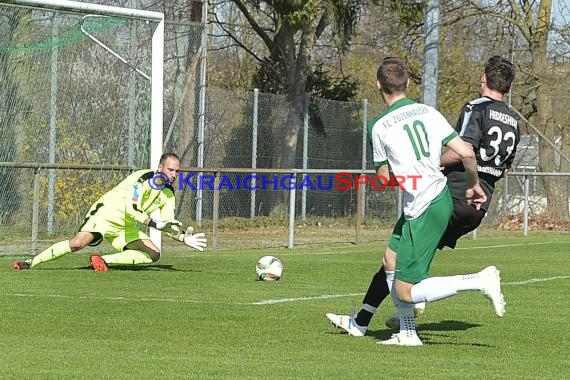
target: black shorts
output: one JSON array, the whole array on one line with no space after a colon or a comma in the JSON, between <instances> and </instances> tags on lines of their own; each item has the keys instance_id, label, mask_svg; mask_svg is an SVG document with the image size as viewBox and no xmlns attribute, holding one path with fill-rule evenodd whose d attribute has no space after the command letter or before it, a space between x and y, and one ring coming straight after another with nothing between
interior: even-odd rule
<instances>
[{"instance_id":1,"label":"black shorts","mask_svg":"<svg viewBox=\"0 0 570 380\"><path fill-rule=\"evenodd\" d=\"M452 216L445 232L440 241L438 248L441 249L446 246L451 248L455 248L458 239L462 236L476 229L481 223L486 213L486 211L482 209L478 210L473 206L466 203L466 201L453 198L453 211Z\"/></svg>"}]
</instances>

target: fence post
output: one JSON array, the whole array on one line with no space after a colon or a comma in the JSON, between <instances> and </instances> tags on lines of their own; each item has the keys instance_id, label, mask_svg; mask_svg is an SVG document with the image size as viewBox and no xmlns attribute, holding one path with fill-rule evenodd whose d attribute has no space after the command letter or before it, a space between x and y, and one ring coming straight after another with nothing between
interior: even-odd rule
<instances>
[{"instance_id":1,"label":"fence post","mask_svg":"<svg viewBox=\"0 0 570 380\"><path fill-rule=\"evenodd\" d=\"M257 148L258 132L258 112L259 90L254 88L253 111L253 118L252 122L253 126L252 137L252 169L256 169ZM251 185L253 190L250 191L250 218L253 219L256 213L255 211L256 205L256 173L252 173L252 183Z\"/></svg>"},{"instance_id":2,"label":"fence post","mask_svg":"<svg viewBox=\"0 0 570 380\"><path fill-rule=\"evenodd\" d=\"M39 168L35 168L33 178L33 194L32 217L31 253L35 256L37 251L38 243L38 235L39 213L39 192L40 194Z\"/></svg>"},{"instance_id":3,"label":"fence post","mask_svg":"<svg viewBox=\"0 0 570 380\"><path fill-rule=\"evenodd\" d=\"M220 193L219 189L221 173L219 171L215 173L214 186L213 202L212 223L212 247L217 250L218 246L218 242L219 240L218 231L219 207L220 201Z\"/></svg>"},{"instance_id":4,"label":"fence post","mask_svg":"<svg viewBox=\"0 0 570 380\"><path fill-rule=\"evenodd\" d=\"M524 175L524 207L523 212L524 216L523 225L523 236L527 236L528 234L528 221L529 199L529 179L528 175Z\"/></svg>"},{"instance_id":5,"label":"fence post","mask_svg":"<svg viewBox=\"0 0 570 380\"><path fill-rule=\"evenodd\" d=\"M207 70L207 55L208 29L206 26L208 22L208 2L203 2L202 7L202 28L200 48L199 87L198 120L197 143L197 167L204 168L205 140L206 114ZM196 192L196 225L202 226L203 194L203 190L200 185ZM197 177L198 183L201 183L202 172L199 172Z\"/></svg>"},{"instance_id":6,"label":"fence post","mask_svg":"<svg viewBox=\"0 0 570 380\"><path fill-rule=\"evenodd\" d=\"M292 178L291 185L292 189L290 190L289 207L289 229L288 248L291 249L294 247L294 242L295 220L295 213L296 191L296 174L292 172Z\"/></svg>"},{"instance_id":7,"label":"fence post","mask_svg":"<svg viewBox=\"0 0 570 380\"><path fill-rule=\"evenodd\" d=\"M50 108L49 131L49 164L55 164L57 145L57 104L58 82L58 47L54 47L51 51L50 89ZM56 173L55 169L49 169L48 174L48 181L47 198L48 202L47 209L47 232L51 237L54 233L54 222ZM52 38L55 40L58 30L58 26L54 19L54 26Z\"/></svg>"},{"instance_id":8,"label":"fence post","mask_svg":"<svg viewBox=\"0 0 570 380\"><path fill-rule=\"evenodd\" d=\"M507 212L508 208L508 192L509 184L508 186L509 181L508 179L508 175L504 178L503 185L503 194L502 211L502 215L500 216L504 217Z\"/></svg>"},{"instance_id":9,"label":"fence post","mask_svg":"<svg viewBox=\"0 0 570 380\"><path fill-rule=\"evenodd\" d=\"M362 140L362 146L361 165L362 175L366 169L367 160L366 159L367 134L367 129L368 121L367 123L368 115L368 100L364 98L363 103L363 117ZM359 201L361 198L363 203L360 211L362 220L364 220L366 211L365 207L366 205L366 187L364 187L362 194L362 198L359 197Z\"/></svg>"},{"instance_id":10,"label":"fence post","mask_svg":"<svg viewBox=\"0 0 570 380\"><path fill-rule=\"evenodd\" d=\"M309 119L309 102L307 94L305 94L304 102L303 107L303 150L302 167L305 171L308 167L308 141ZM306 220L306 214L307 192L307 187L303 186L302 190L301 211L301 220L304 221ZM303 173L302 178L307 174Z\"/></svg>"},{"instance_id":11,"label":"fence post","mask_svg":"<svg viewBox=\"0 0 570 380\"><path fill-rule=\"evenodd\" d=\"M362 217L361 219L363 204L364 190L365 186L358 186L357 195L357 206L355 222L356 234L355 242L357 244L361 242L361 229Z\"/></svg>"}]
</instances>

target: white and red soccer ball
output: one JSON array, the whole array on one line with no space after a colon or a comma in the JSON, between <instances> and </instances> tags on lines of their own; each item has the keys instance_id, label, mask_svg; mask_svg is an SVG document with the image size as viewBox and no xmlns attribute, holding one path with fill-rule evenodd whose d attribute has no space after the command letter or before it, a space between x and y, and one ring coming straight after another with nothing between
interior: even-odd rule
<instances>
[{"instance_id":1,"label":"white and red soccer ball","mask_svg":"<svg viewBox=\"0 0 570 380\"><path fill-rule=\"evenodd\" d=\"M256 270L257 278L262 281L276 281L280 279L283 273L283 264L279 258L272 256L263 256L257 261L256 266Z\"/></svg>"}]
</instances>

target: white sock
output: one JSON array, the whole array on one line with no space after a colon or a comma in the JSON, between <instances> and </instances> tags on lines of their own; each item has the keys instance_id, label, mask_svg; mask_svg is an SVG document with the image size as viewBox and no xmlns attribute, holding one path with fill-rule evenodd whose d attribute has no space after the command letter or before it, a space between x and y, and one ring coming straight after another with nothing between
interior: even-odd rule
<instances>
[{"instance_id":1,"label":"white sock","mask_svg":"<svg viewBox=\"0 0 570 380\"><path fill-rule=\"evenodd\" d=\"M392 293L392 289L395 275L395 271L391 271L385 270L386 278L386 280L390 293Z\"/></svg>"},{"instance_id":2,"label":"white sock","mask_svg":"<svg viewBox=\"0 0 570 380\"><path fill-rule=\"evenodd\" d=\"M393 284L395 275L395 271L386 271L386 279L390 293L400 319L400 334L404 334L408 337L411 337L417 334L416 329L414 309L414 304L401 301L392 290L393 290Z\"/></svg>"},{"instance_id":3,"label":"white sock","mask_svg":"<svg viewBox=\"0 0 570 380\"><path fill-rule=\"evenodd\" d=\"M415 318L413 310L413 304L408 304L412 306L411 308L411 314L400 315L400 336L404 335L409 338L411 338L417 334L416 327Z\"/></svg>"},{"instance_id":4,"label":"white sock","mask_svg":"<svg viewBox=\"0 0 570 380\"><path fill-rule=\"evenodd\" d=\"M482 286L480 278L480 273L478 272L476 273L453 276L457 282L458 291L469 290L481 290Z\"/></svg>"},{"instance_id":5,"label":"white sock","mask_svg":"<svg viewBox=\"0 0 570 380\"><path fill-rule=\"evenodd\" d=\"M397 312L399 316L400 322L400 334L408 337L412 337L417 334L416 329L414 310L414 305L409 303L402 302L396 297L394 296L392 297L398 308Z\"/></svg>"},{"instance_id":6,"label":"white sock","mask_svg":"<svg viewBox=\"0 0 570 380\"><path fill-rule=\"evenodd\" d=\"M411 290L412 299L414 303L425 302L431 302L446 298L455 295L458 291L473 290L481 290L481 283L479 273L475 273L473 274L439 277L430 277L414 285Z\"/></svg>"}]
</instances>

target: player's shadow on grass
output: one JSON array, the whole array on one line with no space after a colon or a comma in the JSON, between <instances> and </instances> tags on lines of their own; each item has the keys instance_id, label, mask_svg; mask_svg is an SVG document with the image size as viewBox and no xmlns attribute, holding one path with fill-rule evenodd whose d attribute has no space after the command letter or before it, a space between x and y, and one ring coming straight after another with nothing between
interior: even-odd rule
<instances>
[{"instance_id":1,"label":"player's shadow on grass","mask_svg":"<svg viewBox=\"0 0 570 380\"><path fill-rule=\"evenodd\" d=\"M418 330L429 331L465 331L469 329L482 326L480 325L467 322L452 320L443 320L445 321L418 324L417 326Z\"/></svg>"},{"instance_id":2,"label":"player's shadow on grass","mask_svg":"<svg viewBox=\"0 0 570 380\"><path fill-rule=\"evenodd\" d=\"M116 266L110 266L109 269L111 271L167 271L188 272L195 272L195 270L187 269L178 269L173 266L175 265L167 264L155 264L157 265L130 266L132 265ZM90 266L86 266L77 269L88 270L94 271L92 270L94 269Z\"/></svg>"},{"instance_id":3,"label":"player's shadow on grass","mask_svg":"<svg viewBox=\"0 0 570 380\"><path fill-rule=\"evenodd\" d=\"M440 332L449 331L465 331L469 329L481 326L482 325L467 322L452 320L444 320L444 321L428 323L417 324L417 331L436 331ZM386 329L372 331L368 329L367 335L382 338L390 337L395 331L386 328Z\"/></svg>"},{"instance_id":4,"label":"player's shadow on grass","mask_svg":"<svg viewBox=\"0 0 570 380\"><path fill-rule=\"evenodd\" d=\"M417 327L418 332L424 344L458 344L451 342L431 342L431 337L447 337L446 333L445 335L440 332L463 331L481 326L482 325L467 322L452 320L447 320L438 322L418 324ZM368 330L367 335L371 336L381 341L386 340L391 338L392 335L398 331L387 329L385 329L372 331ZM479 346L489 346L484 344L472 343L464 343L460 345ZM439 332L437 333L429 333L431 332Z\"/></svg>"}]
</instances>

